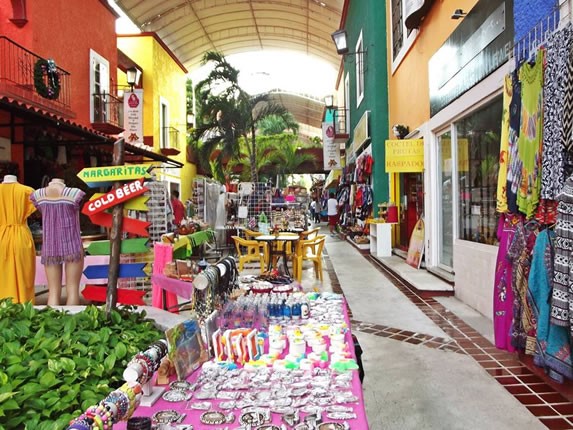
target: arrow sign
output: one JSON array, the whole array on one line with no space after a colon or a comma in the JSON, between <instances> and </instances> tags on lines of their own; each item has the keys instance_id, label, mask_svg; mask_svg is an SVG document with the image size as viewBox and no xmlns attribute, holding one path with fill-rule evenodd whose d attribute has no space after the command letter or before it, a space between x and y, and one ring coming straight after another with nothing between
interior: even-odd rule
<instances>
[{"instance_id":1,"label":"arrow sign","mask_svg":"<svg viewBox=\"0 0 573 430\"><path fill-rule=\"evenodd\" d=\"M128 200L124 202L124 209L131 210L144 211L148 211L149 209L146 204L150 197L148 196L138 196ZM94 193L90 200L94 200L105 195L106 194L100 193Z\"/></svg>"},{"instance_id":2,"label":"arrow sign","mask_svg":"<svg viewBox=\"0 0 573 430\"><path fill-rule=\"evenodd\" d=\"M126 239L122 240L120 254L131 254L144 253L149 252L149 248L147 247L148 239L146 238L137 238L133 239ZM86 252L91 255L110 255L110 240L103 240L101 241L95 241L90 243L87 248Z\"/></svg>"},{"instance_id":3,"label":"arrow sign","mask_svg":"<svg viewBox=\"0 0 573 430\"><path fill-rule=\"evenodd\" d=\"M89 216L101 212L114 206L146 192L149 189L143 186L143 179L141 179L131 182L109 192L93 200L88 201L82 208L82 213Z\"/></svg>"},{"instance_id":4,"label":"arrow sign","mask_svg":"<svg viewBox=\"0 0 573 430\"><path fill-rule=\"evenodd\" d=\"M145 291L137 290L133 290L121 288L117 288L117 302L126 305L145 305L143 298ZM86 285L82 291L82 295L86 300L105 303L106 302L107 286L93 285Z\"/></svg>"},{"instance_id":5,"label":"arrow sign","mask_svg":"<svg viewBox=\"0 0 573 430\"><path fill-rule=\"evenodd\" d=\"M135 218L124 217L122 225L122 231L145 237L149 237L149 233L146 229L152 223L134 219ZM112 215L108 213L104 212L100 212L90 216L91 222L97 225L110 228L112 225Z\"/></svg>"},{"instance_id":6,"label":"arrow sign","mask_svg":"<svg viewBox=\"0 0 573 430\"><path fill-rule=\"evenodd\" d=\"M87 184L98 184L94 186L102 186L102 183L112 183L118 181L127 181L142 178L150 178L151 176L148 170L152 166L149 164L139 164L137 165L109 166L107 167L92 167L82 169L77 175L81 180Z\"/></svg>"},{"instance_id":7,"label":"arrow sign","mask_svg":"<svg viewBox=\"0 0 573 430\"><path fill-rule=\"evenodd\" d=\"M146 263L124 263L119 265L119 278L133 278L148 277L144 271L144 267L146 266ZM87 266L83 272L84 276L88 279L107 279L108 275L109 265L95 265Z\"/></svg>"}]
</instances>

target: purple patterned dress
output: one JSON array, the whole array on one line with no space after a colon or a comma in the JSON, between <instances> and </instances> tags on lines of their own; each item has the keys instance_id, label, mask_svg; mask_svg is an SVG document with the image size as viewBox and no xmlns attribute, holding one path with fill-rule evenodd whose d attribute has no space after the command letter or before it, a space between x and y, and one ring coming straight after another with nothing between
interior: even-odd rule
<instances>
[{"instance_id":1,"label":"purple patterned dress","mask_svg":"<svg viewBox=\"0 0 573 430\"><path fill-rule=\"evenodd\" d=\"M495 341L495 346L500 349L511 351L515 350L511 343L511 327L513 316L513 305L514 299L512 287L512 265L507 256L508 250L513 240L517 224L522 221L520 217L509 213L502 213L499 220L497 235L499 240L499 245L496 266L493 305L493 317Z\"/></svg>"},{"instance_id":2,"label":"purple patterned dress","mask_svg":"<svg viewBox=\"0 0 573 430\"><path fill-rule=\"evenodd\" d=\"M42 248L41 263L45 265L52 265L80 261L84 254L80 230L79 215L80 203L85 194L81 189L65 187L59 197L47 197L45 188L34 191L30 198L35 207L42 213L43 244Z\"/></svg>"}]
</instances>

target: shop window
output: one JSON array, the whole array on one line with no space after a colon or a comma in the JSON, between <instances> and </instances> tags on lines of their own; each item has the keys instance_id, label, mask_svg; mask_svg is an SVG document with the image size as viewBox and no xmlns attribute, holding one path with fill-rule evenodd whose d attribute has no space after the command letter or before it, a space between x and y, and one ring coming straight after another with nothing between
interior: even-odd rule
<instances>
[{"instance_id":1,"label":"shop window","mask_svg":"<svg viewBox=\"0 0 573 430\"><path fill-rule=\"evenodd\" d=\"M91 96L90 101L90 120L92 123L97 122L106 122L108 115L108 105L106 101L110 91L110 85L109 62L103 57L92 50L90 52L90 92Z\"/></svg>"},{"instance_id":2,"label":"shop window","mask_svg":"<svg viewBox=\"0 0 573 430\"><path fill-rule=\"evenodd\" d=\"M364 87L365 73L364 53L363 36L361 31L355 50L356 54L356 80L357 102L357 107L359 106L364 97Z\"/></svg>"},{"instance_id":3,"label":"shop window","mask_svg":"<svg viewBox=\"0 0 573 430\"><path fill-rule=\"evenodd\" d=\"M418 29L409 29L405 27L404 10L404 6L405 0L391 0L391 22L392 54L392 73L395 71L418 34Z\"/></svg>"},{"instance_id":4,"label":"shop window","mask_svg":"<svg viewBox=\"0 0 573 430\"><path fill-rule=\"evenodd\" d=\"M458 175L459 239L488 244L495 244L498 216L496 209L497 176L499 167L500 134L501 130L502 104L501 98L497 98L495 101L455 123L456 135Z\"/></svg>"}]
</instances>

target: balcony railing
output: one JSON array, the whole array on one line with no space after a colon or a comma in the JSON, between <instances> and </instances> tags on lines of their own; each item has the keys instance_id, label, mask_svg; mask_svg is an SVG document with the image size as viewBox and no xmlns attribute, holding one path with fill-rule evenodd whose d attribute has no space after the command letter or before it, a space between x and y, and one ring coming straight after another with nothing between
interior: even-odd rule
<instances>
[{"instance_id":1,"label":"balcony railing","mask_svg":"<svg viewBox=\"0 0 573 430\"><path fill-rule=\"evenodd\" d=\"M66 116L73 116L70 106L71 94L71 74L59 67L56 68L59 82L59 92L55 98L45 98L39 94L34 82L34 69L39 60L46 60L4 36L0 36L0 96L8 96L46 110ZM46 87L48 84L48 78L45 73L43 77Z\"/></svg>"},{"instance_id":2,"label":"balcony railing","mask_svg":"<svg viewBox=\"0 0 573 430\"><path fill-rule=\"evenodd\" d=\"M104 92L92 94L93 100L93 118L92 127L101 132L109 134L117 134L123 131L123 101L116 96L109 93Z\"/></svg>"}]
</instances>

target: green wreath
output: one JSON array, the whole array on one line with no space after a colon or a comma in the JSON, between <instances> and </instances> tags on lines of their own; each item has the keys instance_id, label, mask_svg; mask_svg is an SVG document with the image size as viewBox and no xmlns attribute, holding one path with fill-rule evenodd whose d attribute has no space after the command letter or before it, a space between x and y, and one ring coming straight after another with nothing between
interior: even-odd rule
<instances>
[{"instance_id":1,"label":"green wreath","mask_svg":"<svg viewBox=\"0 0 573 430\"><path fill-rule=\"evenodd\" d=\"M52 60L39 59L35 64L34 69L34 85L37 93L41 96L47 99L54 100L59 97L60 89L60 78L54 61Z\"/></svg>"}]
</instances>

